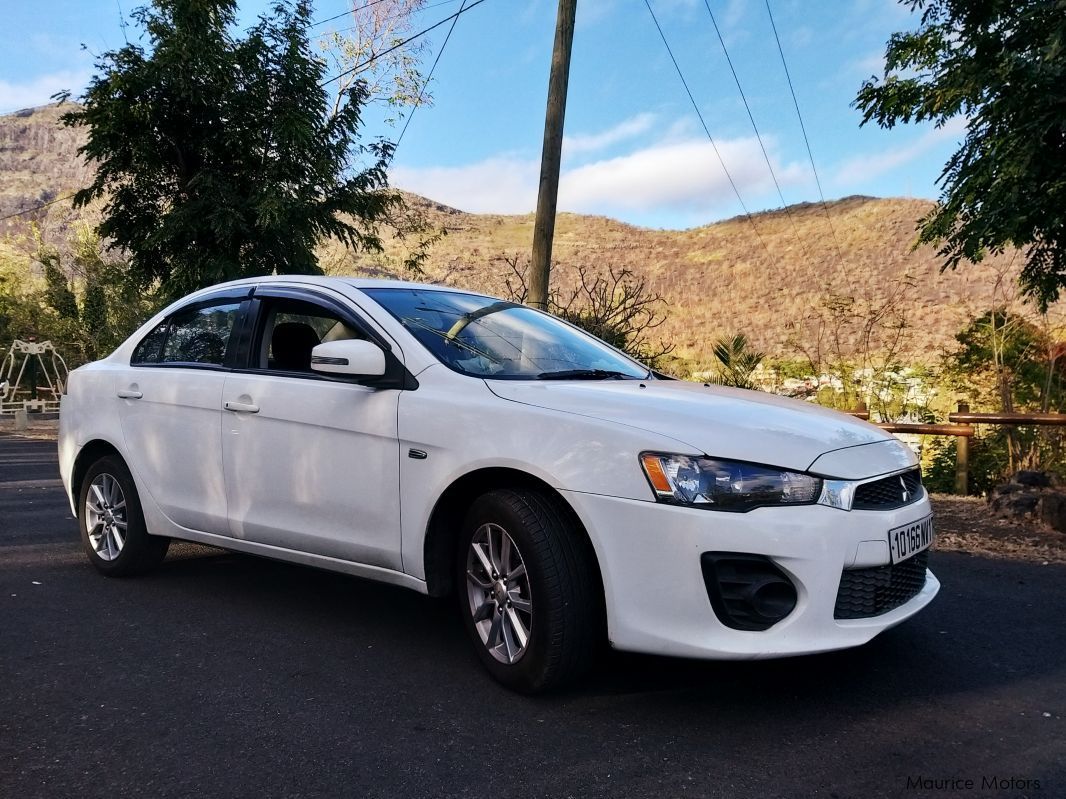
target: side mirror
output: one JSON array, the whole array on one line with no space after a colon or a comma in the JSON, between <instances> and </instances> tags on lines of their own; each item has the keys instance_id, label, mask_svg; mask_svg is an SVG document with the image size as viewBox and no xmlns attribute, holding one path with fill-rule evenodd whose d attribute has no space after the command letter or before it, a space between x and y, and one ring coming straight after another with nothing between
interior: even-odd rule
<instances>
[{"instance_id":1,"label":"side mirror","mask_svg":"<svg viewBox=\"0 0 1066 799\"><path fill-rule=\"evenodd\" d=\"M385 354L377 345L367 340L355 339L345 339L322 343L312 348L311 369L316 372L357 377L379 377L385 374L386 368Z\"/></svg>"}]
</instances>

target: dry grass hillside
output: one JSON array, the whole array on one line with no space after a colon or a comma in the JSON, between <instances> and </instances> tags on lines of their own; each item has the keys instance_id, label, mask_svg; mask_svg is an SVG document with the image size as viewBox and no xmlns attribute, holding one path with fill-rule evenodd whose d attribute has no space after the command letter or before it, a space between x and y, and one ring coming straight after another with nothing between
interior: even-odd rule
<instances>
[{"instance_id":1,"label":"dry grass hillside","mask_svg":"<svg viewBox=\"0 0 1066 799\"><path fill-rule=\"evenodd\" d=\"M753 225L744 216L684 231L647 230L602 217L560 214L555 233L553 283L572 285L577 267L626 269L646 278L650 287L667 299L667 319L657 333L677 346L679 354L697 363L710 361L710 345L717 336L744 331L756 346L776 356L800 356L797 342L806 347L830 347L834 326L826 307L833 297L854 297L855 317L840 325L846 351L862 346L863 317L890 302L892 319L901 313L907 327L902 349L911 359L952 345L954 335L970 316L990 306L997 277L1014 267L1008 255L942 275L934 248L914 249L916 221L934 206L927 200L850 197L828 204L833 233L821 204L792 205L789 216L782 211L756 214ZM503 257L528 263L534 217L466 214L415 198L410 198L446 235L433 249L425 269L430 280L499 292L510 270ZM330 251L324 261L330 271L398 274L403 244L392 241L384 257ZM889 344L891 323L887 317L873 333L874 347Z\"/></svg>"},{"instance_id":2,"label":"dry grass hillside","mask_svg":"<svg viewBox=\"0 0 1066 799\"><path fill-rule=\"evenodd\" d=\"M1011 271L1007 255L942 275L933 248L913 249L916 221L933 206L926 200L850 197L829 204L834 237L821 204L803 204L754 216L756 234L747 218L735 218L684 231L650 230L599 217L561 213L556 230L554 282L564 287L572 284L579 265L595 270L626 269L647 279L649 286L667 300L667 319L657 333L676 345L678 354L695 364L708 362L714 337L743 330L758 347L776 356L799 356L798 347L829 347L835 329L825 310L830 297L853 297L857 309L841 333L843 349L862 348L863 315L893 297L891 318L902 312L908 330L902 347L912 359L947 346L968 317L990 305L998 274ZM76 156L79 134L56 124L62 109L51 106L0 117L0 216L61 196L85 184L91 172ZM432 248L425 269L429 280L499 293L510 270L502 259L517 257L522 264L531 248L533 217L469 214L409 195L409 204L446 235ZM401 274L405 243L389 239L384 255L352 254L329 244L323 248L322 262L329 273ZM47 234L58 236L74 217L67 202L58 203L42 211L0 223L0 234L24 232L30 219L41 222ZM872 348L888 345L874 334Z\"/></svg>"}]
</instances>

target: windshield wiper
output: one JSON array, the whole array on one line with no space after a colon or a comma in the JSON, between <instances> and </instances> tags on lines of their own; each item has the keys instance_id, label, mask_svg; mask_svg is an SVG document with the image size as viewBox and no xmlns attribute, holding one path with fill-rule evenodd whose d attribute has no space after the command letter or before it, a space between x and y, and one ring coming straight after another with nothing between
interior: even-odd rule
<instances>
[{"instance_id":1,"label":"windshield wiper","mask_svg":"<svg viewBox=\"0 0 1066 799\"><path fill-rule=\"evenodd\" d=\"M537 379L546 380L563 380L567 379L590 380L617 379L641 379L632 375L618 371L598 369L571 369L557 371L543 372L537 375Z\"/></svg>"},{"instance_id":2,"label":"windshield wiper","mask_svg":"<svg viewBox=\"0 0 1066 799\"><path fill-rule=\"evenodd\" d=\"M448 342L468 351L485 358L491 362L498 365L502 362L498 359L476 347L458 339L449 337L445 332L434 328L410 317L401 317L401 322L406 325L409 324L416 326L446 340Z\"/></svg>"}]
</instances>

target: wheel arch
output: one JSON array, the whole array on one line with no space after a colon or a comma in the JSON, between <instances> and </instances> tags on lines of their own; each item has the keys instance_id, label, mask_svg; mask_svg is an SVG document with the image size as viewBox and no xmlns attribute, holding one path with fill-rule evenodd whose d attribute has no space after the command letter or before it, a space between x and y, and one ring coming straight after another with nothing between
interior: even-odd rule
<instances>
[{"instance_id":1,"label":"wheel arch","mask_svg":"<svg viewBox=\"0 0 1066 799\"><path fill-rule=\"evenodd\" d=\"M86 473L93 463L103 457L114 455L126 462L120 451L111 443L103 439L93 439L82 446L76 456L71 474L71 493L75 505L80 495L82 484Z\"/></svg>"},{"instance_id":2,"label":"wheel arch","mask_svg":"<svg viewBox=\"0 0 1066 799\"><path fill-rule=\"evenodd\" d=\"M598 557L591 539L577 513L560 493L545 481L527 472L508 467L486 467L469 472L455 479L441 495L435 504L428 521L424 543L424 568L428 595L439 597L446 596L454 590L454 555L457 537L465 514L476 498L494 490L508 488L522 488L536 491L550 498L566 515L579 535L591 561L598 581L597 589L599 597L604 597L603 580Z\"/></svg>"}]
</instances>

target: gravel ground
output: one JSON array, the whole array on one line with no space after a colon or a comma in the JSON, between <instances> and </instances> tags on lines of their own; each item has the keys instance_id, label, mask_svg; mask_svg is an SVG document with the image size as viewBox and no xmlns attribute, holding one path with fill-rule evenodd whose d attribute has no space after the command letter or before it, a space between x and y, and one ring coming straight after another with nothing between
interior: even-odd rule
<instances>
[{"instance_id":1,"label":"gravel ground","mask_svg":"<svg viewBox=\"0 0 1066 799\"><path fill-rule=\"evenodd\" d=\"M936 549L962 552L1045 563L1066 563L1066 535L1034 521L1018 521L998 518L990 511L984 498L946 495L933 495L932 502L934 509L936 533Z\"/></svg>"}]
</instances>

